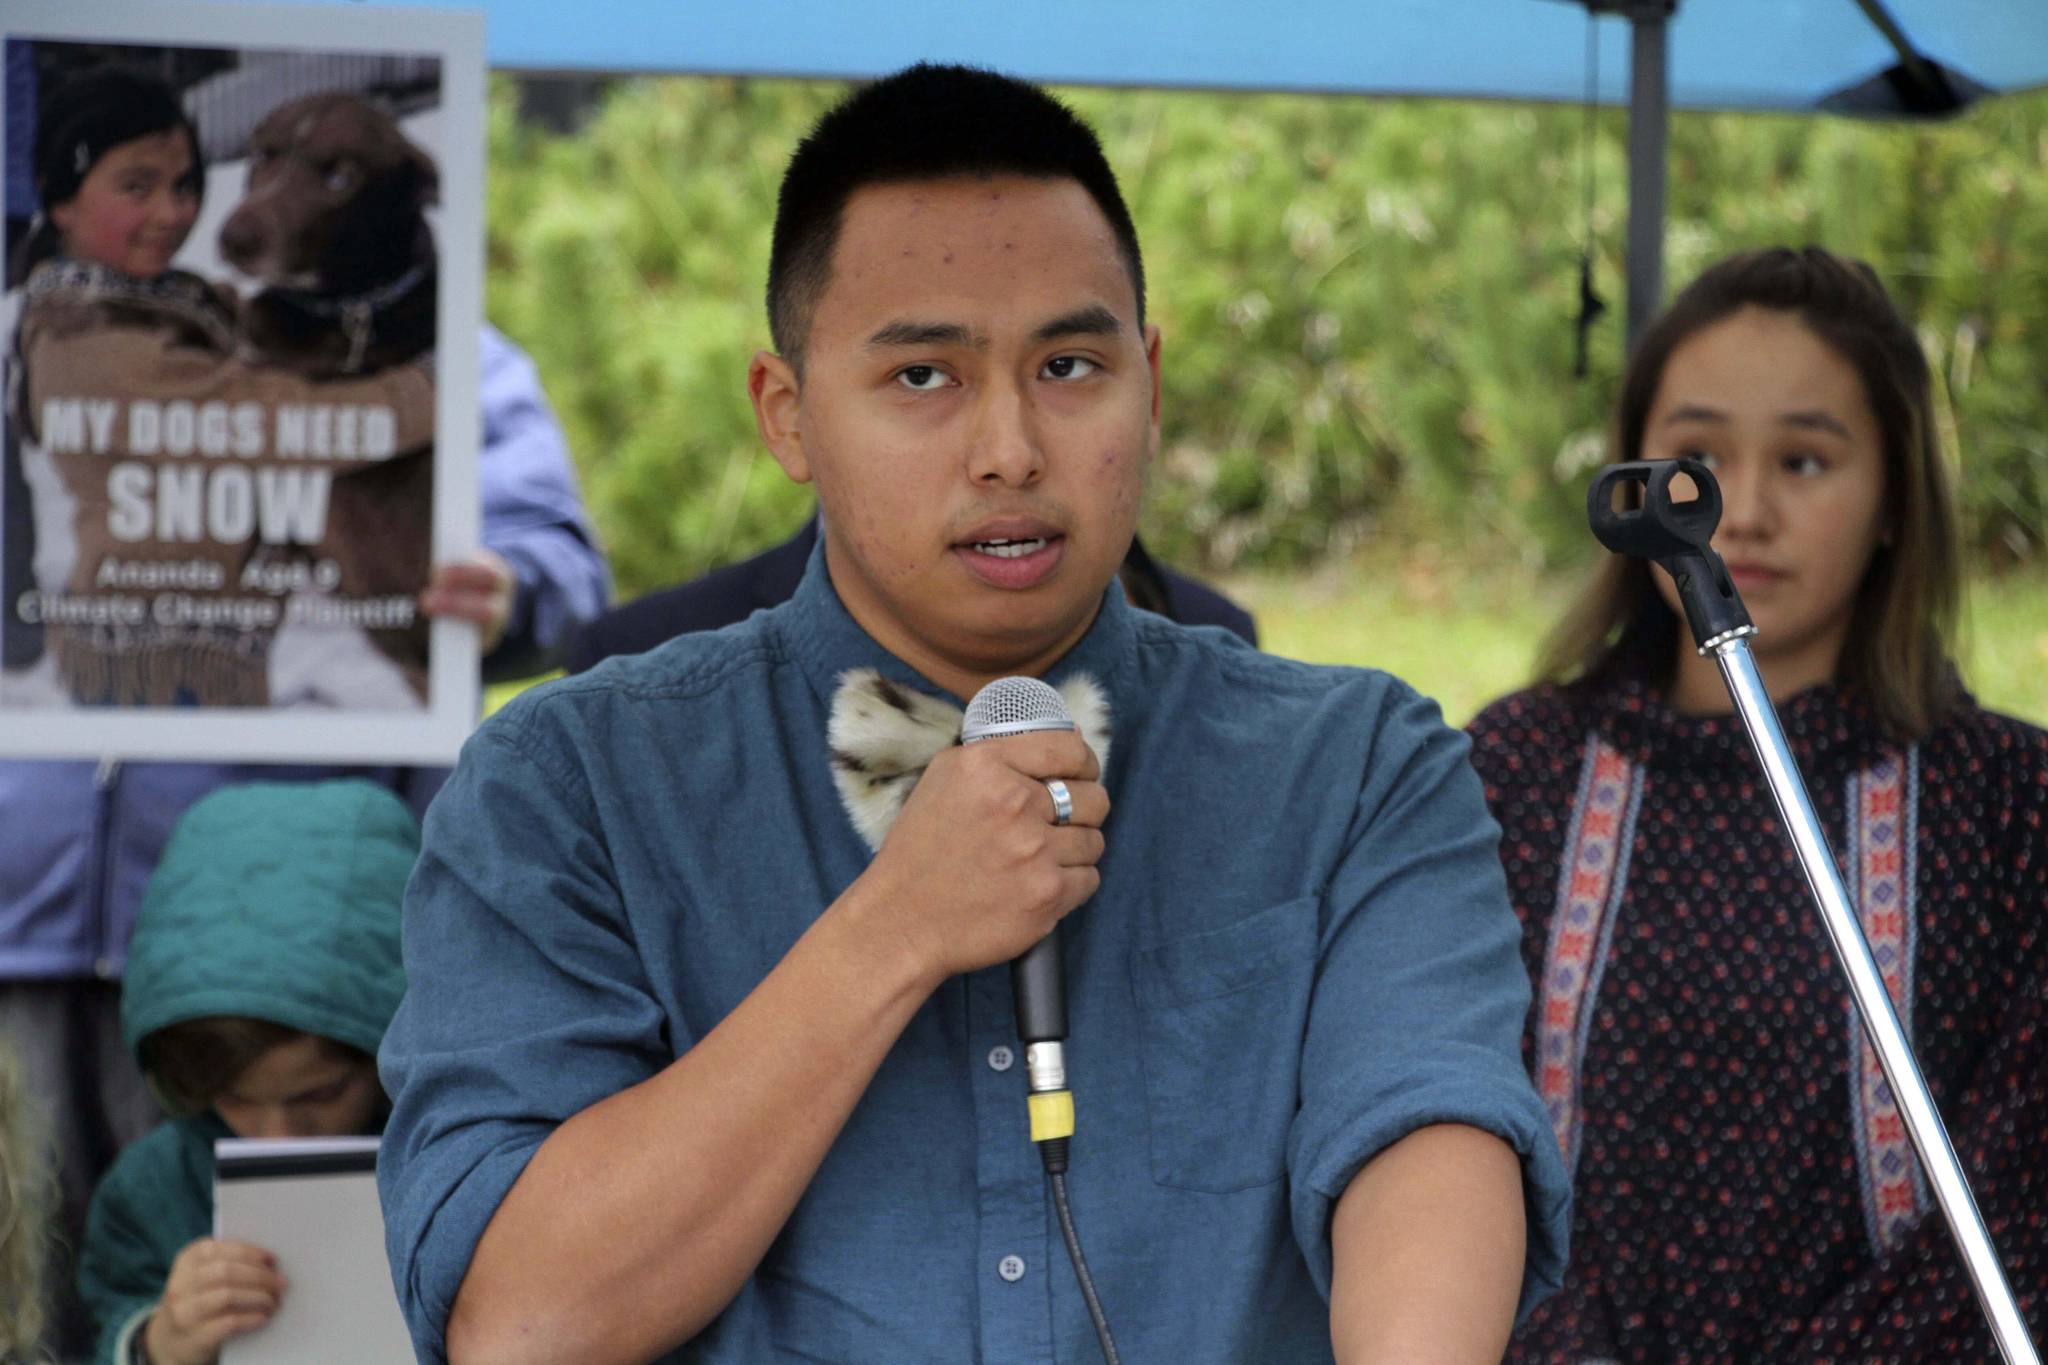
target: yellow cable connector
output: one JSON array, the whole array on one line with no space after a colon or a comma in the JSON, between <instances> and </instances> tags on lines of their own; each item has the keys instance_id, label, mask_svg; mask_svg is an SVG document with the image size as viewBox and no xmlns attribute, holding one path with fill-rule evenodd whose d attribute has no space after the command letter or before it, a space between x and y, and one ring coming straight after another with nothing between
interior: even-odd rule
<instances>
[{"instance_id":1,"label":"yellow cable connector","mask_svg":"<svg viewBox=\"0 0 2048 1365\"><path fill-rule=\"evenodd\" d=\"M1075 1128L1073 1096L1070 1090L1031 1093L1028 1097L1032 1142L1041 1142L1053 1139L1071 1137Z\"/></svg>"}]
</instances>

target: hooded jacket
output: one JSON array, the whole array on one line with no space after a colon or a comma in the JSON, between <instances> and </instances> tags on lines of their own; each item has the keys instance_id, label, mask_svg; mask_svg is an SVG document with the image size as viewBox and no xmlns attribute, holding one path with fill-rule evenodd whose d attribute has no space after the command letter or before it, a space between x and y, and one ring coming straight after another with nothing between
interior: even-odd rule
<instances>
[{"instance_id":1,"label":"hooded jacket","mask_svg":"<svg viewBox=\"0 0 2048 1365\"><path fill-rule=\"evenodd\" d=\"M398 930L403 889L419 850L418 826L405 804L372 782L350 779L311 784L255 783L221 789L195 804L178 824L145 894L132 944L122 1003L123 1037L144 1063L144 1040L169 1025L209 1016L256 1018L339 1042L373 1056L403 992ZM129 1339L154 1308L178 1251L212 1229L213 1141L232 1134L211 1110L164 1124L123 1152L94 1195L80 1258L79 1288L100 1329L97 1359L110 1365L126 1361Z\"/></svg>"}]
</instances>

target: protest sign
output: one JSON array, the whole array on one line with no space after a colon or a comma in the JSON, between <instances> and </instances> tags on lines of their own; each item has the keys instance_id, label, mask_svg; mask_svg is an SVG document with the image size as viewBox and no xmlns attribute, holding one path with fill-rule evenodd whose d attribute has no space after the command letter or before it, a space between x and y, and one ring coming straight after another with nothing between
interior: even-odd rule
<instances>
[{"instance_id":1,"label":"protest sign","mask_svg":"<svg viewBox=\"0 0 2048 1365\"><path fill-rule=\"evenodd\" d=\"M20 0L4 14L7 293L2 311L5 474L0 495L0 755L448 762L474 721L478 669L473 628L424 618L417 603L431 568L476 546L483 74L480 17L431 11Z\"/></svg>"}]
</instances>

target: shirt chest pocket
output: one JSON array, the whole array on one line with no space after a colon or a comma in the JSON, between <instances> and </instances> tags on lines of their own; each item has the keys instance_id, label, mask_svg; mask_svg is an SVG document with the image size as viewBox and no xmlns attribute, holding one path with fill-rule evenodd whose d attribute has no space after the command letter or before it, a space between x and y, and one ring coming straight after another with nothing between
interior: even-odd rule
<instances>
[{"instance_id":1,"label":"shirt chest pocket","mask_svg":"<svg viewBox=\"0 0 2048 1365\"><path fill-rule=\"evenodd\" d=\"M1235 924L1135 952L1130 965L1139 1015L1151 1169L1158 1184L1219 1194L1270 1183L1284 1175L1288 1132L1298 1104L1298 1069L1313 975L1317 919L1317 898L1307 897L1250 914Z\"/></svg>"}]
</instances>

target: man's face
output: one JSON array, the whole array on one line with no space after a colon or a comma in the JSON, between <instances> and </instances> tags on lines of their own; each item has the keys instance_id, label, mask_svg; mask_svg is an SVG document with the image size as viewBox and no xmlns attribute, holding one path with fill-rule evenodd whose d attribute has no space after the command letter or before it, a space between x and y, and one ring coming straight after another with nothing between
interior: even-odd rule
<instances>
[{"instance_id":1,"label":"man's face","mask_svg":"<svg viewBox=\"0 0 2048 1365\"><path fill-rule=\"evenodd\" d=\"M996 675L1041 672L1085 634L1134 532L1144 473L1157 442L1157 329L1139 330L1135 293L1107 219L1077 181L1007 177L950 179L863 188L845 206L828 285L814 307L801 382L777 356L757 355L749 380L764 438L792 479L816 482L833 585L854 618L893 654L964 697Z\"/></svg>"}]
</instances>

